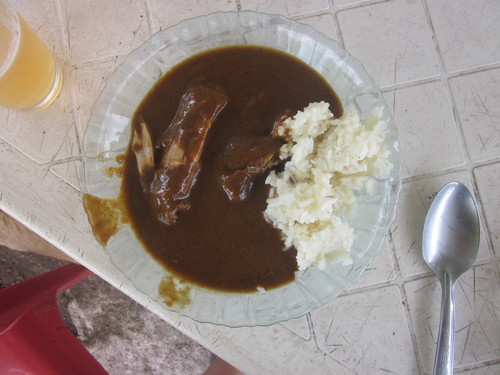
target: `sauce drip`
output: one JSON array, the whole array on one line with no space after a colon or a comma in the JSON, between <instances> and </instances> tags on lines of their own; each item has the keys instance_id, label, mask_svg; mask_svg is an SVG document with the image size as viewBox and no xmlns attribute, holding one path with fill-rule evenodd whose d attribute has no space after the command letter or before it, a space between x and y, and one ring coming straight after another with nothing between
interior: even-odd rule
<instances>
[{"instance_id":1,"label":"sauce drip","mask_svg":"<svg viewBox=\"0 0 500 375\"><path fill-rule=\"evenodd\" d=\"M90 194L84 194L83 199L83 204L96 239L104 248L108 243L111 237L118 233L122 226L130 223L129 220L124 203L121 199L109 199L97 197Z\"/></svg>"}]
</instances>

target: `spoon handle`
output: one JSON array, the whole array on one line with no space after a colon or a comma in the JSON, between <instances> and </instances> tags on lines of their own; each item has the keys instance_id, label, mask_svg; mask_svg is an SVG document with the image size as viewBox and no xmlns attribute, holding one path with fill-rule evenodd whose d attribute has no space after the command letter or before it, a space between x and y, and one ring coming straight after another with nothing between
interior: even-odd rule
<instances>
[{"instance_id":1,"label":"spoon handle","mask_svg":"<svg viewBox=\"0 0 500 375\"><path fill-rule=\"evenodd\" d=\"M449 275L445 273L441 284L442 290L442 294L441 315L439 331L434 368L434 375L453 375L454 344L454 323L455 317L453 292L454 280L451 279Z\"/></svg>"}]
</instances>

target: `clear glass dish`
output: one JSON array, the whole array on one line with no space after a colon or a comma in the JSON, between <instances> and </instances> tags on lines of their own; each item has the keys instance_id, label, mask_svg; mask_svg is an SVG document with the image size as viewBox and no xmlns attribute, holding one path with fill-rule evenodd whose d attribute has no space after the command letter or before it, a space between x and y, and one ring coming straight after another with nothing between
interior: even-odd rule
<instances>
[{"instance_id":1,"label":"clear glass dish","mask_svg":"<svg viewBox=\"0 0 500 375\"><path fill-rule=\"evenodd\" d=\"M398 140L392 117L378 87L359 62L349 55L339 44L308 26L280 16L247 11L218 13L187 20L154 35L140 47L131 53L110 77L94 105L84 138L84 189L86 193L105 198L116 198L120 189L121 179L108 177L102 172L110 167L118 167L115 157L125 152L130 138L130 120L139 103L157 80L174 65L192 55L205 50L227 45L261 45L285 51L304 61L319 72L334 88L345 108L355 107L364 120L375 107L384 107L384 120L388 123L387 143L391 151L394 167L388 179L376 181L376 194L372 196L359 195L356 213L347 219L355 230L356 238L351 252L353 263L345 266L340 262L328 264L324 271L313 267L297 275L296 280L290 284L264 292L244 293L226 293L190 285L190 303L185 306L167 307L158 296L158 286L162 279L171 274L156 262L141 246L130 227L125 226L109 242L107 251L114 264L141 291L169 309L201 322L209 322L233 327L242 326L267 325L301 316L329 302L357 280L379 251L394 216L400 188Z\"/></svg>"}]
</instances>

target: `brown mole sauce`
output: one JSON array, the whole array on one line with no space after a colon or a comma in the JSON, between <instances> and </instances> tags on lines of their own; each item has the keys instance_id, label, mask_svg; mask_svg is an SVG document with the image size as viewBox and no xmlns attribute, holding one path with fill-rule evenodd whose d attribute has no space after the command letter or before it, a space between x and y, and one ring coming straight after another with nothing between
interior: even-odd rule
<instances>
[{"instance_id":1,"label":"brown mole sauce","mask_svg":"<svg viewBox=\"0 0 500 375\"><path fill-rule=\"evenodd\" d=\"M328 83L315 71L300 60L277 50L253 46L232 46L204 52L184 61L165 74L150 91L134 113L133 126L138 126L138 116L142 116L149 127L154 144L163 133L175 115L181 97L189 86L198 82L209 82L224 88L229 100L210 130L201 161L202 167L190 196L191 209L180 213L176 223L167 225L157 220L142 192L135 155L128 147L123 174L122 192L132 227L139 239L154 258L168 269L191 282L215 289L227 291L254 291L257 287L272 288L293 281L297 266L295 249L285 251L279 232L263 218L269 188L265 183L266 173L257 178L249 199L242 202L231 202L219 184L219 179L224 170L221 154L232 137L239 135L266 135L270 133L274 122L285 110L299 111L312 102L325 101L330 103L330 109L337 117L342 115L341 103Z\"/></svg>"}]
</instances>

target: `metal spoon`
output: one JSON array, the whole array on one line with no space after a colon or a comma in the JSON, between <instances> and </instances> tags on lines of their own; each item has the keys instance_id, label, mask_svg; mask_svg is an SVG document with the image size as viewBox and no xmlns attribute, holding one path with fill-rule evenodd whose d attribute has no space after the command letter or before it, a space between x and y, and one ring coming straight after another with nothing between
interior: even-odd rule
<instances>
[{"instance_id":1,"label":"metal spoon","mask_svg":"<svg viewBox=\"0 0 500 375\"><path fill-rule=\"evenodd\" d=\"M454 305L453 292L454 284L461 274L472 266L476 258L479 244L479 223L476 205L469 191L462 183L453 182L444 186L433 200L425 220L422 245L424 259L429 267L435 274L441 283L442 293L441 318L434 367L434 375L453 374L454 330Z\"/></svg>"}]
</instances>

